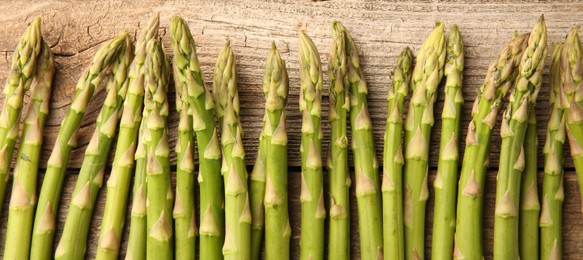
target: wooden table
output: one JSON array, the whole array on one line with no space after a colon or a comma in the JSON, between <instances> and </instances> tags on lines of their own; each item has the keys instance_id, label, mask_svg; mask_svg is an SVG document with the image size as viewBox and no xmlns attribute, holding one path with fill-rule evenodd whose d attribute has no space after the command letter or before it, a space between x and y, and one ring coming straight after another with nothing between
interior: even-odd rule
<instances>
[{"instance_id":1,"label":"wooden table","mask_svg":"<svg viewBox=\"0 0 583 260\"><path fill-rule=\"evenodd\" d=\"M247 166L251 166L256 154L264 101L261 86L265 58L273 40L289 65L290 91L288 107L290 217L293 231L292 250L295 259L299 253L300 224L299 182L300 162L299 150L301 118L298 107L299 84L297 38L298 30L303 29L311 36L320 50L324 67L331 39L331 20L338 19L350 30L360 50L361 63L369 86L369 100L378 157L382 154L382 143L386 114L386 96L397 54L408 45L416 52L432 28L436 20L444 21L448 27L457 22L464 38L466 51L466 65L463 91L465 99L461 136L465 136L472 102L483 80L487 66L515 31L528 32L541 14L546 16L550 43L561 41L571 27L579 25L583 4L566 1L545 1L533 3L526 1L469 1L465 3L450 1L423 1L419 3L392 1L331 1L321 2L276 0L272 1L146 1L138 3L111 0L82 2L41 0L36 2L22 1L4 1L0 6L0 78L3 83L7 75L12 53L26 25L34 16L41 15L43 35L54 53L57 67L50 113L45 131L41 165L44 169L62 119L70 104L76 81L99 46L122 30L127 30L133 36L155 12L160 12L161 18L160 34L169 54L169 20L174 15L181 15L188 21L197 44L199 57L206 82L210 87L215 60L225 41L230 39L238 59L239 86L241 99L241 117L245 131L244 143L247 153ZM583 259L583 219L572 160L567 155L565 161L564 245L565 259ZM73 151L59 212L57 239L61 231L72 191L85 149L93 131L95 119L105 95L104 89L98 89L89 106L80 131L78 147ZM492 253L495 177L499 159L500 139L498 129L494 132L491 157L491 170L487 176L484 220L486 258L490 260ZM548 61L543 85L537 106L540 182L542 182L542 151L549 112ZM105 198L105 188L100 192L91 228L87 257L94 257ZM438 156L440 124L437 116L430 149L430 182L434 179ZM359 258L356 203L352 200L352 257ZM3 251L7 218L8 195L0 219L0 251ZM430 246L433 204L431 195L428 205L426 246ZM172 106L169 120L172 145L175 140L177 116ZM443 106L443 95L440 91L435 112L440 113ZM324 120L325 138L329 138L329 123ZM326 75L324 89L329 89ZM323 102L328 102L326 90ZM171 86L171 98L175 94ZM328 110L324 107L325 119ZM429 247L425 255L430 255Z\"/></svg>"}]
</instances>

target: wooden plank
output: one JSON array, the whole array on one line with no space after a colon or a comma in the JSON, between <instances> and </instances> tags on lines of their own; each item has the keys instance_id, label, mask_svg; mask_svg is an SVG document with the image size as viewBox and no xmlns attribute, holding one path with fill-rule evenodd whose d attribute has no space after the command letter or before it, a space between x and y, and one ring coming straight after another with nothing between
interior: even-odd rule
<instances>
[{"instance_id":1,"label":"wooden plank","mask_svg":"<svg viewBox=\"0 0 583 260\"><path fill-rule=\"evenodd\" d=\"M75 2L42 0L33 2L7 0L0 7L0 81L5 82L13 50L26 24L37 14L43 18L43 34L56 56L57 70L43 148L41 166L45 167L62 119L70 104L76 81L99 46L123 29L134 35L154 12L161 12L160 35L170 55L168 25L171 16L178 14L188 21L197 44L199 57L206 82L210 87L215 60L226 39L230 40L237 55L240 89L242 122L245 130L244 142L247 153L247 162L250 166L255 158L264 101L261 86L264 63L271 41L275 41L288 65L290 80L290 100L287 108L289 133L289 165L297 172L300 164L299 148L301 115L298 110L299 81L297 43L297 30L304 29L319 47L324 70L327 65L327 54L330 44L330 23L334 18L342 21L351 32L360 50L361 62L369 87L369 102L379 158L382 153L382 139L386 114L386 91L391 82L390 72L394 67L396 57L405 46L410 46L416 51L432 28L435 20L443 20L448 27L457 22L463 35L466 46L466 66L464 82L465 107L462 119L462 134L465 135L470 116L471 104L482 81L487 67L515 30L521 33L528 32L540 14L544 13L547 22L550 42L560 42L569 29L579 23L579 13L583 12L583 4L565 0L536 2L523 0L503 1L473 1L462 3L438 0L413 3L408 1L332 1L320 2L300 1L289 3L284 0L267 1L249 0L221 1L152 0L139 2L112 0ZM99 88L89 106L80 131L78 147L74 150L69 166L72 174L68 176L62 208L66 209L75 177L75 171L80 167L84 151L93 131L95 119L106 92ZM568 172L566 181L565 225L571 227L581 226L580 204L574 173ZM546 123L549 117L548 92L548 62L537 108L539 151L544 143ZM299 173L290 174L290 184L292 223L294 231L292 252L298 252L299 230ZM583 235L575 228L565 228L565 259L580 259L583 255ZM489 176L485 215L486 248L491 248L492 236L492 222L495 180L493 171ZM104 189L99 196L98 209L93 221L89 257L93 254L105 196ZM434 170L437 166L440 124L437 116L431 142L430 167ZM491 165L493 169L497 168L500 145L499 131L495 130L492 144ZM171 142L175 141L177 116L174 111L169 118ZM443 95L440 91L435 110L438 114L443 106ZM565 156L565 167L571 172L574 164L569 156ZM358 257L357 236L353 237L353 256ZM0 219L1 232L5 232L6 218L5 212ZM325 138L329 138L329 124L323 119ZM65 214L62 209L58 225L62 228ZM3 234L0 238L0 253L4 243ZM326 74L324 88L329 89ZM356 229L356 215L351 222ZM325 119L328 107L323 106ZM327 104L327 90L323 101ZM542 156L538 164L542 170ZM170 96L175 96L171 85ZM428 227L432 224L428 214Z\"/></svg>"},{"instance_id":2,"label":"wooden plank","mask_svg":"<svg viewBox=\"0 0 583 260\"><path fill-rule=\"evenodd\" d=\"M566 199L563 206L564 259L580 259L583 254L583 236L578 227L583 226L583 220L580 209L581 202L578 192L575 174L568 171L565 175L564 187ZM293 259L299 259L299 241L301 232L300 225L300 203L299 199L300 189L300 172L289 172L290 220L292 228L291 250ZM495 178L496 172L490 171L487 176L484 211L484 223L485 259L492 259L495 194ZM91 230L88 241L87 258L92 260L95 255L105 201L105 186L99 193L95 212L90 226ZM70 172L66 178L58 214L56 242L61 235L68 207L77 177L76 172ZM354 185L351 189L351 224L352 228L351 247L351 259L359 259L358 222ZM428 204L426 222L426 244L427 248L426 257L430 259L431 234L433 218L433 188L430 184L430 198ZM7 206L1 210L0 223L0 252L3 252L7 218ZM121 259L125 256L125 250L127 246L127 238L129 231L130 220L128 214L123 236ZM430 183L434 180L436 171L431 171L430 176ZM328 202L327 181L326 184L326 202ZM198 184L194 192L198 192ZM9 199L4 202L8 206ZM542 181L542 172L539 176ZM129 204L131 206L131 197Z\"/></svg>"}]
</instances>

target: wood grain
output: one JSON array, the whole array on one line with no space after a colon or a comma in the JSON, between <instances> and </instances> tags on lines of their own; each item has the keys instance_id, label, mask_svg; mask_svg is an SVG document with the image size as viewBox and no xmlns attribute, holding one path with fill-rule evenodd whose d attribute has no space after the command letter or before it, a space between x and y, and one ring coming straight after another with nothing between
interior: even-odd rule
<instances>
[{"instance_id":1,"label":"wood grain","mask_svg":"<svg viewBox=\"0 0 583 260\"><path fill-rule=\"evenodd\" d=\"M160 34L169 54L168 22L173 15L181 15L188 21L197 44L199 58L206 82L210 86L215 60L225 41L230 39L237 56L241 105L241 115L245 132L244 142L247 153L247 162L250 166L255 158L264 101L261 86L265 60L272 40L276 43L288 65L290 81L290 99L287 107L289 140L290 186L294 252L298 253L299 225L299 151L301 118L298 108L299 83L297 41L297 31L302 28L311 36L320 50L323 66L327 66L326 54L330 45L330 22L334 19L340 20L351 32L360 51L361 62L369 88L369 101L378 156L382 153L382 143L386 114L386 91L391 82L390 72L394 67L396 57L404 47L409 46L416 52L432 28L436 20L444 21L448 27L456 22L465 40L466 56L464 86L465 105L462 120L462 134L465 135L470 116L471 104L482 81L487 67L515 31L522 33L528 32L540 14L544 14L547 22L550 42L560 42L571 27L579 25L583 4L570 1L469 1L465 2L428 0L416 2L404 1L326 1L322 2L278 0L268 1L243 0L227 1L153 1L58 1L42 0L33 2L7 0L0 4L0 71L0 81L4 82L7 75L12 53L23 30L34 16L41 15L43 35L56 56L57 68L51 105L51 111L45 128L41 167L45 167L62 119L70 104L76 81L101 43L126 29L133 36L154 12L160 12L161 18ZM575 228L582 224L572 159L567 155L564 164L567 170L566 179L565 230L565 259L583 259L583 235ZM106 92L100 88L88 107L79 136L79 146L74 150L69 166L71 173L67 180L61 208L66 208L75 179L75 173L80 167L86 146L90 139L98 112ZM548 92L548 62L537 107L539 151L544 143L546 123L549 117ZM492 171L488 177L488 189L485 214L486 247L490 252L495 180ZM105 189L99 195L98 210L94 217L89 256L93 254L105 196ZM436 169L439 141L440 123L437 116L431 142L430 169ZM494 171L498 164L500 144L499 132L495 131L492 145L491 166ZM170 132L174 133L177 125L177 114L172 112L169 118ZM441 92L434 110L439 113L444 104ZM357 235L353 237L353 256L358 258ZM323 123L325 138L329 138L329 125L325 119ZM1 233L5 230L6 210L0 220ZM59 226L61 229L65 211L61 209ZM541 156L538 164L541 170L543 161ZM429 213L427 227L432 226ZM328 109L324 105L324 114L326 119ZM356 216L351 220L356 229ZM327 90L323 101L327 104ZM324 89L328 88L326 75ZM173 133L171 142L176 141ZM172 86L170 96L174 95Z\"/></svg>"}]
</instances>

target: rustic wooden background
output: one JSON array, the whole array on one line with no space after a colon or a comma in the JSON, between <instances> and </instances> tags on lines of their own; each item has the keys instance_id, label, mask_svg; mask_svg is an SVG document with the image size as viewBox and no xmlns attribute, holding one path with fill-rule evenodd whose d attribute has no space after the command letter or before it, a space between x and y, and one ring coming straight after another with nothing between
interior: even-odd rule
<instances>
[{"instance_id":1,"label":"rustic wooden background","mask_svg":"<svg viewBox=\"0 0 583 260\"><path fill-rule=\"evenodd\" d=\"M247 162L250 167L255 157L264 101L261 86L264 63L271 41L275 42L287 63L290 80L290 93L288 106L289 148L289 174L290 212L293 229L292 250L295 259L299 255L300 217L299 189L300 160L299 151L301 117L298 111L299 75L298 70L297 31L302 28L311 36L320 50L323 66L327 64L326 54L331 43L331 19L341 20L351 32L360 50L361 62L369 87L369 101L379 162L382 154L382 143L386 114L386 93L391 81L390 73L394 66L396 57L404 47L409 46L416 52L432 28L436 20L444 21L448 28L454 23L458 24L465 42L466 60L464 84L465 107L462 123L462 137L470 118L471 104L482 81L487 67L514 32L528 32L541 13L546 17L550 43L561 41L571 27L579 25L583 4L570 1L466 1L462 2L429 0L417 2L385 1L328 1L322 2L277 0L267 1L242 0L234 1L124 1L19 1L5 0L0 5L0 79L3 83L7 75L12 53L23 30L34 16L41 15L43 35L55 54L57 67L50 113L45 131L41 168L45 167L61 121L70 104L76 81L99 46L122 30L128 30L133 37L154 12L161 12L160 34L170 55L168 29L170 17L180 14L188 21L197 44L199 57L206 82L210 86L215 60L226 39L230 39L237 56L242 121L245 131L244 141L247 154ZM567 155L565 160L564 247L564 259L583 259L583 219L572 160ZM62 228L74 183L101 104L105 96L103 89L98 89L83 121L78 146L74 151L70 163L59 214L58 229ZM500 138L497 130L492 143L491 170L488 174L484 216L486 259L491 258L495 180ZM543 86L537 106L539 153L544 143L546 123L549 117L548 92L548 62ZM87 258L94 256L106 191L102 188L92 223ZM430 158L431 184L437 167L440 123L437 119L432 136ZM353 219L352 256L359 259L356 205L353 200L352 207ZM0 253L4 246L8 199L7 195L0 217ZM426 245L428 257L432 222L432 196L428 204ZM173 112L169 118L171 132L176 132L177 114ZM435 111L440 114L444 97L440 93ZM329 136L329 124L324 120L325 137ZM539 164L541 183L543 162L541 153ZM324 76L326 90L328 76Z\"/></svg>"}]
</instances>

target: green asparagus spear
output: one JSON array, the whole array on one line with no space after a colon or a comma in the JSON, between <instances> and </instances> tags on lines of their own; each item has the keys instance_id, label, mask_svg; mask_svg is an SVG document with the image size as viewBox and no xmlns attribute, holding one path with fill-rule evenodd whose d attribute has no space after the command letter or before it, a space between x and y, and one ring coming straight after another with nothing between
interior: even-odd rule
<instances>
[{"instance_id":1,"label":"green asparagus spear","mask_svg":"<svg viewBox=\"0 0 583 260\"><path fill-rule=\"evenodd\" d=\"M145 73L144 68L147 55L147 47L158 37L159 15L155 15L150 21L147 27L142 33L142 36L147 31L147 40L145 44L143 42L139 44L143 49L135 56L144 58L137 60L130 72L130 77L135 75L136 79L134 84L138 84L144 89L142 103L142 110L141 120L138 131L138 140L134 155L135 163L135 167L132 196L133 196L131 211L131 221L126 258L131 259L146 259L146 233L147 229L146 210L146 195L147 191L146 178L146 142L144 138L144 133L147 127L146 123L148 114L145 108ZM140 63L139 67L135 66Z\"/></svg>"},{"instance_id":2,"label":"green asparagus spear","mask_svg":"<svg viewBox=\"0 0 583 260\"><path fill-rule=\"evenodd\" d=\"M12 161L14 149L18 135L20 116L23 104L24 92L30 88L37 64L37 59L42 48L41 23L40 18L36 16L23 34L16 49L13 54L12 63L9 74L6 80L4 91L5 96L3 105L0 114L0 208L4 200L5 191L10 177L9 173Z\"/></svg>"},{"instance_id":3,"label":"green asparagus spear","mask_svg":"<svg viewBox=\"0 0 583 260\"><path fill-rule=\"evenodd\" d=\"M28 106L28 113L25 115L20 147L18 153L18 159L13 173L14 177L12 192L10 203L4 255L4 259L28 259L30 250L31 235L37 192L37 180L39 160L43 138L43 130L49 110L52 81L55 69L53 56L48 45L44 41L38 58L34 76L36 82L31 88L31 100Z\"/></svg>"},{"instance_id":4,"label":"green asparagus spear","mask_svg":"<svg viewBox=\"0 0 583 260\"><path fill-rule=\"evenodd\" d=\"M330 176L329 184L330 196L330 204L329 215L330 219L329 230L328 259L335 259L342 260L350 258L350 238L349 187L351 183L350 176L348 173L348 160L347 156L348 152L347 123L347 115L350 108L350 101L344 81L346 76L347 66L345 52L345 31L332 29L333 40L328 63L328 73L330 82L329 97L329 119L331 127L331 140L329 146L327 165Z\"/></svg>"},{"instance_id":5,"label":"green asparagus spear","mask_svg":"<svg viewBox=\"0 0 583 260\"><path fill-rule=\"evenodd\" d=\"M537 154L538 140L536 131L537 129L535 110L530 108L524 143L525 157L525 167L521 182L519 232L519 254L521 259L539 259L539 219L540 207L537 183L537 175L538 171L537 166Z\"/></svg>"},{"instance_id":6,"label":"green asparagus spear","mask_svg":"<svg viewBox=\"0 0 583 260\"><path fill-rule=\"evenodd\" d=\"M583 150L582 146L583 142L583 86L582 82L583 76L583 71L581 71L583 51L580 45L579 35L575 32L571 31L565 42L562 61L563 89L566 99L564 103L567 131L571 155L575 165L579 187L580 194L583 194ZM581 209L583 210L583 205Z\"/></svg>"},{"instance_id":7,"label":"green asparagus spear","mask_svg":"<svg viewBox=\"0 0 583 260\"><path fill-rule=\"evenodd\" d=\"M561 77L561 66L568 63L562 63L563 44L558 44L554 46L551 62L551 90L549 100L551 107L551 117L547 126L547 137L543 151L545 158L545 163L543 183L543 192L542 205L539 222L540 228L540 255L542 259L562 259L562 209L565 196L563 189L563 146L565 143L565 117L563 113ZM568 39L574 40L574 35L578 37L578 29L570 32L574 34Z\"/></svg>"},{"instance_id":8,"label":"green asparagus spear","mask_svg":"<svg viewBox=\"0 0 583 260\"><path fill-rule=\"evenodd\" d=\"M412 76L412 95L405 123L405 142L404 193L405 259L424 259L425 206L429 195L427 184L428 178L428 168L427 164L431 129L434 123L433 108L436 98L437 89L443 75L446 51L444 24L439 21L419 51L416 64Z\"/></svg>"},{"instance_id":9,"label":"green asparagus spear","mask_svg":"<svg viewBox=\"0 0 583 260\"><path fill-rule=\"evenodd\" d=\"M107 195L97 251L96 259L103 260L110 260L117 259L119 251L126 214L127 200L134 163L134 156L137 144L137 139L139 127L142 120L144 89L144 80L143 67L146 54L146 45L158 36L159 15L155 15L144 29L143 28L136 40L136 47L134 51L135 56L129 69L127 82L128 86L127 95L124 101L120 124L115 156L111 173L107 182Z\"/></svg>"},{"instance_id":10,"label":"green asparagus spear","mask_svg":"<svg viewBox=\"0 0 583 260\"><path fill-rule=\"evenodd\" d=\"M215 69L213 94L216 106L216 112L221 126L222 164L221 171L224 177L225 193L225 241L222 250L225 259L250 259L250 236L251 216L247 183L247 173L244 160L245 153L242 141L242 128L239 117L239 99L237 87L237 77L235 67L235 57L228 41L219 55Z\"/></svg>"},{"instance_id":11,"label":"green asparagus spear","mask_svg":"<svg viewBox=\"0 0 583 260\"><path fill-rule=\"evenodd\" d=\"M172 240L173 232L172 225L173 193L171 185L171 178L169 157L168 134L166 119L168 115L168 108L167 91L169 82L170 68L168 60L160 42L156 40L147 46L147 54L144 66L145 80L145 91L144 108L147 114L146 127L143 138L146 144L146 168L147 202L146 206L147 214L147 240L146 244L147 258L152 260L173 259L173 247Z\"/></svg>"},{"instance_id":12,"label":"green asparagus spear","mask_svg":"<svg viewBox=\"0 0 583 260\"><path fill-rule=\"evenodd\" d=\"M289 259L290 249L291 227L289 221L287 183L288 178L287 171L287 143L286 116L285 107L287 102L288 88L288 79L285 61L281 57L276 48L275 43L272 43L272 47L266 62L266 71L263 80L263 88L266 98L265 111L266 109L266 120L263 132L266 140L266 182L264 203L265 209L265 251L266 259Z\"/></svg>"},{"instance_id":13,"label":"green asparagus spear","mask_svg":"<svg viewBox=\"0 0 583 260\"><path fill-rule=\"evenodd\" d=\"M144 136L144 132L146 131L146 125L147 115L145 109L144 109L138 135L138 143L135 154L135 175L133 185L133 199L131 213L131 221L126 258L129 259L146 259L146 232L147 228L146 217L146 195L147 191L146 178L146 148Z\"/></svg>"},{"instance_id":14,"label":"green asparagus spear","mask_svg":"<svg viewBox=\"0 0 583 260\"><path fill-rule=\"evenodd\" d=\"M404 100L408 94L411 77L412 61L413 56L411 50L407 47L400 55L397 60L397 64L393 76L393 84L388 93L388 114L384 138L383 173L382 187L383 209L383 230L384 252L384 259L404 259L403 211L402 174L402 169L404 162L402 151L402 137L404 104Z\"/></svg>"},{"instance_id":15,"label":"green asparagus spear","mask_svg":"<svg viewBox=\"0 0 583 260\"><path fill-rule=\"evenodd\" d=\"M257 155L250 177L250 182L249 186L251 213L252 217L251 234L251 259L256 260L260 259L261 257L264 227L264 205L266 172L266 141L263 131L260 133ZM266 120L264 115L264 125Z\"/></svg>"},{"instance_id":16,"label":"green asparagus spear","mask_svg":"<svg viewBox=\"0 0 583 260\"><path fill-rule=\"evenodd\" d=\"M204 84L196 52L196 46L186 22L179 17L174 17L171 22L172 40L175 57L174 68L175 84L184 84L187 88L190 106L192 106L193 130L196 134L198 145L199 171L198 180L200 187L200 221L200 259L222 259L221 249L224 237L224 221L222 183L220 171L220 159L221 153L214 120L214 103L211 94Z\"/></svg>"},{"instance_id":17,"label":"green asparagus spear","mask_svg":"<svg viewBox=\"0 0 583 260\"><path fill-rule=\"evenodd\" d=\"M343 82L348 93L350 108L349 108L353 150L356 180L356 195L358 207L360 238L360 253L363 259L378 259L383 257L382 224L382 218L380 184L378 178L378 163L376 157L372 132L372 126L368 109L367 98L368 89L360 66L357 47L349 33L340 22L334 21L333 26L334 34L344 36L344 48L341 52L340 58L346 60L346 73Z\"/></svg>"},{"instance_id":18,"label":"green asparagus spear","mask_svg":"<svg viewBox=\"0 0 583 260\"><path fill-rule=\"evenodd\" d=\"M70 108L62 122L56 142L48 162L47 169L41 190L36 210L31 249L31 259L49 259L53 257L53 242L58 205L60 197L68 161L72 150L76 146L77 138L77 133L88 103L91 98L96 87L100 85L103 80L111 69L113 64L119 59L121 55L128 47L127 33L123 33L106 43L96 54L90 66L84 73L78 82L76 88L77 90Z\"/></svg>"},{"instance_id":19,"label":"green asparagus spear","mask_svg":"<svg viewBox=\"0 0 583 260\"><path fill-rule=\"evenodd\" d=\"M173 215L175 227L175 246L174 250L177 259L195 259L196 253L195 240L197 232L194 204L194 160L193 156L194 150L194 137L192 115L192 107L189 101L188 92L188 80L181 81L180 76L184 76L181 66L186 65L190 58L188 53L183 54L180 50L180 41L185 41L185 51L189 51L191 47L188 35L183 30L186 25L180 17L173 17L171 22L172 44L175 60L173 64L174 77L176 93L176 109L179 114L178 134L178 139L175 148L177 158L176 181L176 197L173 211Z\"/></svg>"},{"instance_id":20,"label":"green asparagus spear","mask_svg":"<svg viewBox=\"0 0 583 260\"><path fill-rule=\"evenodd\" d=\"M446 79L444 108L442 112L442 123L438 171L434 184L435 196L432 244L432 259L439 260L449 260L453 259L453 247L455 226L456 200L456 196L458 176L458 169L459 157L458 146L461 112L463 101L463 94L462 90L463 82L464 56L464 49L462 37L458 29L457 25L453 25L449 34L447 46L447 59L444 72Z\"/></svg>"},{"instance_id":21,"label":"green asparagus spear","mask_svg":"<svg viewBox=\"0 0 583 260\"><path fill-rule=\"evenodd\" d=\"M173 217L175 221L175 247L174 249L177 259L195 259L196 254L195 241L198 230L197 230L194 206L194 160L193 156L194 150L194 137L192 127L192 117L189 115L191 107L188 100L188 91L185 85L177 86L176 90L178 97L177 96L176 108L180 116L178 128L178 140L175 148L177 157L176 184L176 197L173 212Z\"/></svg>"},{"instance_id":22,"label":"green asparagus spear","mask_svg":"<svg viewBox=\"0 0 583 260\"><path fill-rule=\"evenodd\" d=\"M321 95L323 79L319 53L314 43L304 32L300 32L298 47L299 51L301 87L299 105L302 116L302 140L301 144L302 168L302 179L300 200L302 205L301 216L300 259L307 260L317 260L324 259L324 221L326 217L326 211L324 203L323 178L322 173L321 143L323 134L321 128Z\"/></svg>"},{"instance_id":23,"label":"green asparagus spear","mask_svg":"<svg viewBox=\"0 0 583 260\"><path fill-rule=\"evenodd\" d=\"M464 157L459 183L456 220L456 230L454 244L454 259L483 259L482 232L483 192L485 184L485 176L489 154L492 131L496 123L497 116L502 104L502 100L506 95L518 73L517 67L528 39L529 35L525 34L520 36L516 35L489 66L485 80L480 88L472 110L472 120L468 127Z\"/></svg>"},{"instance_id":24,"label":"green asparagus spear","mask_svg":"<svg viewBox=\"0 0 583 260\"><path fill-rule=\"evenodd\" d=\"M251 259L256 260L261 259L263 237L265 221L265 209L264 205L266 174L267 142L268 140L265 136L265 131L260 132L258 148L255 162L250 177L249 189L252 220L251 229ZM267 115L265 112L263 119L264 129L267 122Z\"/></svg>"},{"instance_id":25,"label":"green asparagus spear","mask_svg":"<svg viewBox=\"0 0 583 260\"><path fill-rule=\"evenodd\" d=\"M525 167L525 151L523 146L528 122L529 110L534 107L542 82L542 73L547 50L547 37L546 28L543 15L535 25L530 35L528 45L521 59L519 67L519 74L516 79L507 108L504 114L501 129L502 143L499 170L497 180L494 237L494 259L519 259L519 207L521 176Z\"/></svg>"},{"instance_id":26,"label":"green asparagus spear","mask_svg":"<svg viewBox=\"0 0 583 260\"><path fill-rule=\"evenodd\" d=\"M564 138L563 133L565 125L569 143L571 154L574 161L579 183L581 186L581 157L578 148L578 140L582 139L581 129L578 118L581 113L580 106L576 99L577 93L581 93L580 86L582 72L577 68L581 67L583 51L578 34L579 28L572 28L565 41L559 63L551 73L551 83L555 84L550 100L555 102L558 111L552 114L549 123L549 139L554 142L545 147L545 175L543 185L543 201L540 221L541 229L541 257L549 259L562 259L562 204L564 200L563 177L564 172L562 167ZM557 119L561 119L560 125L551 130L551 124L557 125ZM558 96L556 92L557 85L562 86Z\"/></svg>"},{"instance_id":27,"label":"green asparagus spear","mask_svg":"<svg viewBox=\"0 0 583 260\"><path fill-rule=\"evenodd\" d=\"M127 90L127 70L131 61L131 50L129 38L126 38L126 47L112 66L112 75L109 79L106 87L107 95L97 119L93 136L86 149L84 158L72 196L62 236L55 254L55 259L83 259L85 255L88 232L92 214L99 190L103 183L104 173L111 145L116 133L119 115Z\"/></svg>"}]
</instances>

